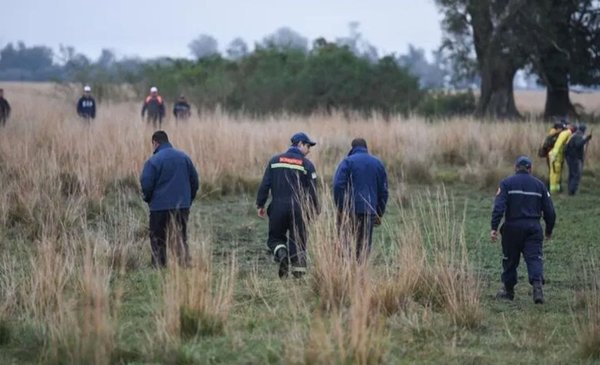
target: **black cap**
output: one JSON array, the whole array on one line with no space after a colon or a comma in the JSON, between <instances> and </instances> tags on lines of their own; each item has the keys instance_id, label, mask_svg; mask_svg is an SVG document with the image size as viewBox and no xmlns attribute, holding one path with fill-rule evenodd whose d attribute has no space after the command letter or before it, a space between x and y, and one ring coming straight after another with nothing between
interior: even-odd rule
<instances>
[{"instance_id":1,"label":"black cap","mask_svg":"<svg viewBox=\"0 0 600 365\"><path fill-rule=\"evenodd\" d=\"M294 134L291 138L291 142L292 144L296 144L300 142L308 144L312 146L316 145L316 142L312 141L308 136L308 135L302 132L301 132Z\"/></svg>"},{"instance_id":2,"label":"black cap","mask_svg":"<svg viewBox=\"0 0 600 365\"><path fill-rule=\"evenodd\" d=\"M528 157L524 155L518 157L515 162L515 166L522 166L527 168L531 168L532 164L532 162L529 157Z\"/></svg>"}]
</instances>

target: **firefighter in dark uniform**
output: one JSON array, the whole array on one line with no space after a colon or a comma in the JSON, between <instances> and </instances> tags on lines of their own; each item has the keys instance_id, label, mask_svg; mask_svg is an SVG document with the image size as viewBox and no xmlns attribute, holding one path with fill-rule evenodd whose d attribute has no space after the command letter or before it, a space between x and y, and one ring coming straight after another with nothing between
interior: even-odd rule
<instances>
[{"instance_id":1,"label":"firefighter in dark uniform","mask_svg":"<svg viewBox=\"0 0 600 365\"><path fill-rule=\"evenodd\" d=\"M517 283L517 270L522 252L527 266L529 282L533 287L533 299L535 304L544 304L544 299L542 286L544 282L543 271L543 247L544 233L539 220L543 217L545 224L545 236L548 241L551 237L556 216L550 195L544 183L531 175L532 160L525 156L520 156L515 163L515 174L501 181L495 199L491 223L491 241L496 242L498 235L498 228L503 216L505 221L500 228L503 256L503 272L501 276L504 287L497 295L499 299L514 300L514 288Z\"/></svg>"},{"instance_id":2,"label":"firefighter in dark uniform","mask_svg":"<svg viewBox=\"0 0 600 365\"><path fill-rule=\"evenodd\" d=\"M292 145L286 152L275 156L269 161L257 194L257 202L258 216L262 218L269 215L269 224L267 245L275 260L279 265L279 276L282 278L287 276L291 266L291 270L294 277L301 277L306 271L306 247L307 239L306 220L319 212L319 205L316 188L317 178L314 165L305 157L309 152L311 147L317 145L304 133L297 133L292 136L291 141ZM271 201L265 212L265 204L271 191Z\"/></svg>"}]
</instances>

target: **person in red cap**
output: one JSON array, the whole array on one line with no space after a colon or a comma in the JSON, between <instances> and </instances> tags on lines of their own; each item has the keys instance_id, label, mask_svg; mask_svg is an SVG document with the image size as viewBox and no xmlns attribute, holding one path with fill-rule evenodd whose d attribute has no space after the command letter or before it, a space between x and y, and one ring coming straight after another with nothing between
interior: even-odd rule
<instances>
[{"instance_id":1,"label":"person in red cap","mask_svg":"<svg viewBox=\"0 0 600 365\"><path fill-rule=\"evenodd\" d=\"M319 203L317 193L317 176L314 165L306 157L309 153L311 148L317 144L304 133L296 133L291 138L291 145L287 151L272 157L267 165L257 196L256 204L259 217L269 216L269 224L267 245L275 260L279 265L279 278L287 277L291 267L292 275L297 278L302 277L306 271L306 249L307 239L306 220L319 212ZM271 202L265 211L265 205L271 192Z\"/></svg>"}]
</instances>

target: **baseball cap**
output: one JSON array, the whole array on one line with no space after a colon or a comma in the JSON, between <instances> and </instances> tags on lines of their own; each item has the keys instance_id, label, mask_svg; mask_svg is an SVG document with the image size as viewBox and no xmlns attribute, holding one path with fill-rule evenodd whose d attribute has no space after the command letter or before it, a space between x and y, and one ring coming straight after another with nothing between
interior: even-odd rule
<instances>
[{"instance_id":1,"label":"baseball cap","mask_svg":"<svg viewBox=\"0 0 600 365\"><path fill-rule=\"evenodd\" d=\"M150 92L158 92L158 89L157 88L153 86L153 87L150 88Z\"/></svg>"},{"instance_id":2,"label":"baseball cap","mask_svg":"<svg viewBox=\"0 0 600 365\"><path fill-rule=\"evenodd\" d=\"M83 89L84 91L85 92L91 92L91 87L87 85L86 86L85 85Z\"/></svg>"},{"instance_id":3,"label":"baseball cap","mask_svg":"<svg viewBox=\"0 0 600 365\"><path fill-rule=\"evenodd\" d=\"M580 131L584 133L585 133L586 129L587 129L586 125L582 123L583 124L579 124L578 129Z\"/></svg>"},{"instance_id":4,"label":"baseball cap","mask_svg":"<svg viewBox=\"0 0 600 365\"><path fill-rule=\"evenodd\" d=\"M529 168L532 166L532 162L529 157L522 155L517 158L515 162L515 166L522 166L528 168Z\"/></svg>"},{"instance_id":5,"label":"baseball cap","mask_svg":"<svg viewBox=\"0 0 600 365\"><path fill-rule=\"evenodd\" d=\"M301 132L294 134L291 138L292 145L293 144L297 144L295 143L301 142L309 144L311 146L317 145L316 144L316 142L312 141L308 136L308 135L302 132Z\"/></svg>"}]
</instances>

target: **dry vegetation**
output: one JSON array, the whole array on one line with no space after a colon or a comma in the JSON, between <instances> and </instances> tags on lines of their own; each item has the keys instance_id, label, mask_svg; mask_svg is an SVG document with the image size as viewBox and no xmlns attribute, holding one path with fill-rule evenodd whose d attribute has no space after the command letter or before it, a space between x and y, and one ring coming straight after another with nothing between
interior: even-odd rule
<instances>
[{"instance_id":1,"label":"dry vegetation","mask_svg":"<svg viewBox=\"0 0 600 365\"><path fill-rule=\"evenodd\" d=\"M510 171L510 163L518 154L534 154L548 126L538 123L485 123L466 119L430 123L417 118L390 120L346 120L342 115L302 117L285 116L259 120L219 113L197 116L183 125L168 121L164 126L175 146L189 153L199 168L202 184L201 199L254 191L269 155L285 148L290 134L303 129L319 142L310 156L326 184L353 137L366 137L373 151L387 163L393 188L390 205L400 212L397 221L386 221L378 245L384 250L362 263L342 255L330 196L324 193L324 210L311 229L309 276L288 286L272 287L272 279L263 275L269 268L250 267L236 250L216 255L211 220L192 217L190 236L194 260L189 268L173 264L161 273L148 269L145 210L139 195L137 178L144 160L151 154L151 128L141 122L137 103L101 105L98 119L90 126L74 117L74 104L44 88L18 87L14 99L6 88L15 113L0 135L0 205L1 237L0 280L0 344L25 349L37 361L50 363L95 364L126 363L129 356L141 361L176 363L205 362L186 352L186 345L201 338L220 336L228 341L218 351L229 353L253 336L255 326L267 326L266 334L257 335L267 357L264 361L298 364L375 364L387 362L395 344L392 336L414 339L428 334L434 316L458 333L481 332L486 320L482 300L485 281L467 250L465 208L454 206L454 199L443 189L417 192L407 199L407 183L460 182L489 188ZM598 357L597 346L600 338L597 271L589 270L589 285L583 292L586 316L575 324L583 357ZM600 168L598 144L591 144L587 169ZM131 339L129 326L143 329L143 346ZM129 316L146 307L148 314L136 324ZM270 355L270 341L283 341L282 350ZM535 171L544 175L542 162ZM138 293L152 293L136 300Z\"/></svg>"}]
</instances>

